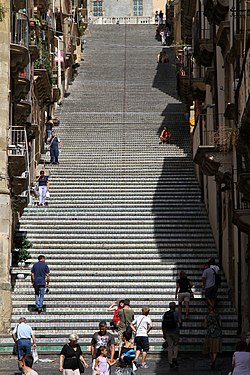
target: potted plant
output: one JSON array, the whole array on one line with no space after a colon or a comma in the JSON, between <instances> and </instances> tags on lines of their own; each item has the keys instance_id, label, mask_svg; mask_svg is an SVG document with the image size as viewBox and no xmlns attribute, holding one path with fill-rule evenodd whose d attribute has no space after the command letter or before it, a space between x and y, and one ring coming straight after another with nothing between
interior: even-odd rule
<instances>
[{"instance_id":1,"label":"potted plant","mask_svg":"<svg viewBox=\"0 0 250 375\"><path fill-rule=\"evenodd\" d=\"M22 237L23 238L17 239L16 239L14 244L15 246L15 248L13 252L13 263L14 265L18 265L20 267L25 266L25 262L27 262L27 260L31 258L30 252L27 250L30 249L32 247L32 243L28 240L27 239Z\"/></svg>"}]
</instances>

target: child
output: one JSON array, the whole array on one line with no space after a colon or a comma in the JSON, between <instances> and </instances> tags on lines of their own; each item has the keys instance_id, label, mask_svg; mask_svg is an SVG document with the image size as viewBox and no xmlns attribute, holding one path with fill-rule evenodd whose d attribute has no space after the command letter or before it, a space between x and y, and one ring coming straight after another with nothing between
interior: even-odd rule
<instances>
[{"instance_id":1,"label":"child","mask_svg":"<svg viewBox=\"0 0 250 375\"><path fill-rule=\"evenodd\" d=\"M99 352L100 354L96 359L94 370L95 370L97 375L108 375L110 374L109 369L109 367L111 364L107 357L107 350L106 346L103 346L99 348Z\"/></svg>"}]
</instances>

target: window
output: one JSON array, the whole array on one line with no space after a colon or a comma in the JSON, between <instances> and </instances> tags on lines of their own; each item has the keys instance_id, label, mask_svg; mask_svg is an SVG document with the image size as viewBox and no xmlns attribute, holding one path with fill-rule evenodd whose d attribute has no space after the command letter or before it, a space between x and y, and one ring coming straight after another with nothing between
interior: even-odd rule
<instances>
[{"instance_id":1,"label":"window","mask_svg":"<svg viewBox=\"0 0 250 375\"><path fill-rule=\"evenodd\" d=\"M143 0L133 0L133 12L134 16L142 16L143 14Z\"/></svg>"},{"instance_id":2,"label":"window","mask_svg":"<svg viewBox=\"0 0 250 375\"><path fill-rule=\"evenodd\" d=\"M93 16L102 16L102 1L100 0L96 1L93 1Z\"/></svg>"}]
</instances>

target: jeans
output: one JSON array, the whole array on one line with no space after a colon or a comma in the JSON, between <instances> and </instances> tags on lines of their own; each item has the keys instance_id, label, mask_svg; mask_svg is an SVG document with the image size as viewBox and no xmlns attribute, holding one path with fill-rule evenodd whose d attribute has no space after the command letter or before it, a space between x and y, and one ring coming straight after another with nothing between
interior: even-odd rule
<instances>
[{"instance_id":1,"label":"jeans","mask_svg":"<svg viewBox=\"0 0 250 375\"><path fill-rule=\"evenodd\" d=\"M51 147L50 150L51 163L58 163L59 150L58 147L54 148L55 147Z\"/></svg>"},{"instance_id":2,"label":"jeans","mask_svg":"<svg viewBox=\"0 0 250 375\"><path fill-rule=\"evenodd\" d=\"M39 204L44 204L45 202L47 190L47 186L39 186Z\"/></svg>"},{"instance_id":3,"label":"jeans","mask_svg":"<svg viewBox=\"0 0 250 375\"><path fill-rule=\"evenodd\" d=\"M31 340L25 339L19 339L18 342L18 359L19 359L25 354L31 353ZM18 374L20 375L24 373L23 372L21 368L19 366L19 370Z\"/></svg>"},{"instance_id":4,"label":"jeans","mask_svg":"<svg viewBox=\"0 0 250 375\"><path fill-rule=\"evenodd\" d=\"M173 363L173 359L176 360L178 355L179 333L167 333L166 338L166 340L168 344L168 358L169 364L171 364Z\"/></svg>"},{"instance_id":5,"label":"jeans","mask_svg":"<svg viewBox=\"0 0 250 375\"><path fill-rule=\"evenodd\" d=\"M45 286L35 286L35 294L36 306L38 310L42 310L44 298L45 290Z\"/></svg>"}]
</instances>

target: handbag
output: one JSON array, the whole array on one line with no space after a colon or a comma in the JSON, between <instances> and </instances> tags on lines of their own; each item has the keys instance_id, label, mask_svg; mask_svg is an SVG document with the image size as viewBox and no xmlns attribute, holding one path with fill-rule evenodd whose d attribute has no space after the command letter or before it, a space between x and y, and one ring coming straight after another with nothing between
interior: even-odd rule
<instances>
[{"instance_id":1,"label":"handbag","mask_svg":"<svg viewBox=\"0 0 250 375\"><path fill-rule=\"evenodd\" d=\"M125 330L128 334L132 336L133 331L131 327L129 322L127 322L126 317L124 310L123 308L123 312L125 323Z\"/></svg>"},{"instance_id":2,"label":"handbag","mask_svg":"<svg viewBox=\"0 0 250 375\"><path fill-rule=\"evenodd\" d=\"M32 349L31 352L33 357L33 361L35 361L32 363L37 363L39 361L37 349Z\"/></svg>"},{"instance_id":3,"label":"handbag","mask_svg":"<svg viewBox=\"0 0 250 375\"><path fill-rule=\"evenodd\" d=\"M78 366L80 374L84 373L85 369L84 365L80 358L78 358Z\"/></svg>"},{"instance_id":4,"label":"handbag","mask_svg":"<svg viewBox=\"0 0 250 375\"><path fill-rule=\"evenodd\" d=\"M18 353L18 345L16 341L13 346L12 354L15 355L19 354Z\"/></svg>"},{"instance_id":5,"label":"handbag","mask_svg":"<svg viewBox=\"0 0 250 375\"><path fill-rule=\"evenodd\" d=\"M17 339L14 343L12 353L14 355L18 355L18 343ZM17 326L16 333L16 337L18 337L18 329L19 323Z\"/></svg>"},{"instance_id":6,"label":"handbag","mask_svg":"<svg viewBox=\"0 0 250 375\"><path fill-rule=\"evenodd\" d=\"M50 192L48 190L46 193L46 198L50 198Z\"/></svg>"}]
</instances>

